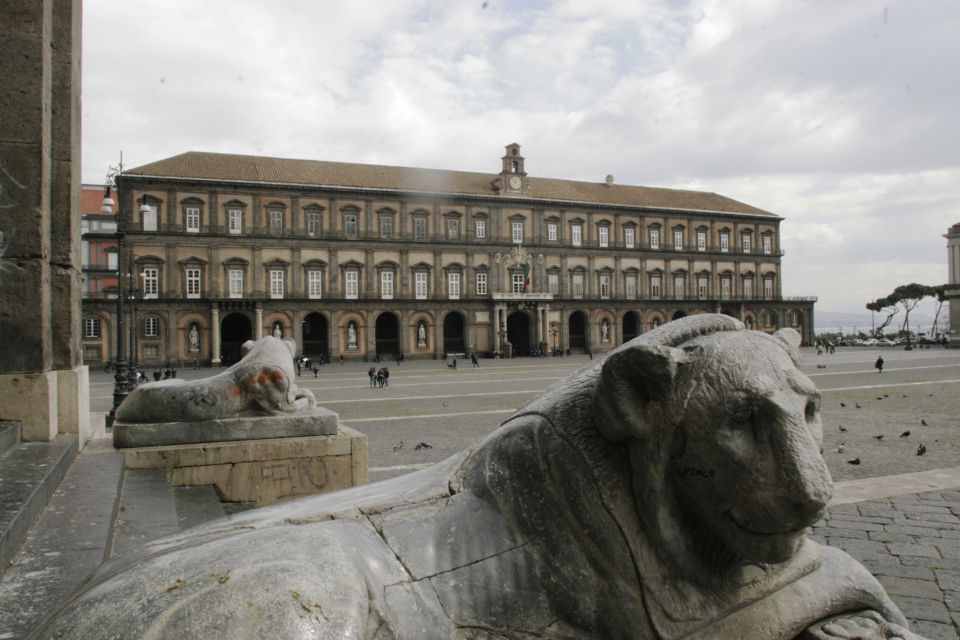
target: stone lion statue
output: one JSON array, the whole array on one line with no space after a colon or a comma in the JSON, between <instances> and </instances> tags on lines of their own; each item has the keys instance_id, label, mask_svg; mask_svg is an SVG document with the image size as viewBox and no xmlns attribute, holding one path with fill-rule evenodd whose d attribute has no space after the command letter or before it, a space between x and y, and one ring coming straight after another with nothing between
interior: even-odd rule
<instances>
[{"instance_id":1,"label":"stone lion statue","mask_svg":"<svg viewBox=\"0 0 960 640\"><path fill-rule=\"evenodd\" d=\"M739 320L703 314L667 324L620 347L529 401L477 446L432 467L398 479L249 512L151 543L130 555L107 562L33 637L40 638L252 638L479 639L484 638L633 639L912 638L903 617L874 578L845 552L813 543L803 533L823 514L831 494L831 479L820 454L819 393L797 367L799 336L789 329L772 336L744 329Z\"/></svg>"},{"instance_id":2,"label":"stone lion statue","mask_svg":"<svg viewBox=\"0 0 960 640\"><path fill-rule=\"evenodd\" d=\"M140 385L125 399L116 412L116 420L127 423L159 423L173 421L200 421L259 414L276 415L306 410L315 406L315 398L310 390L296 386L293 359L296 347L294 341L267 336L257 341L247 341L241 346L242 360L215 376L195 381L169 379Z\"/></svg>"}]
</instances>

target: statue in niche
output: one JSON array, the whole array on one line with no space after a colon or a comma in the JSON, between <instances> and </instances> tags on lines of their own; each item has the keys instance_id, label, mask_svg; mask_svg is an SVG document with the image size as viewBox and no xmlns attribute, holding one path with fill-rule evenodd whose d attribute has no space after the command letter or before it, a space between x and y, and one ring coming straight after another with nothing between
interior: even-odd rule
<instances>
[{"instance_id":1,"label":"statue in niche","mask_svg":"<svg viewBox=\"0 0 960 640\"><path fill-rule=\"evenodd\" d=\"M274 338L283 339L283 325L278 321L273 323L272 334Z\"/></svg>"},{"instance_id":2,"label":"statue in niche","mask_svg":"<svg viewBox=\"0 0 960 640\"><path fill-rule=\"evenodd\" d=\"M418 322L417 329L417 346L423 348L427 347L427 341L426 322L422 320Z\"/></svg>"},{"instance_id":3,"label":"statue in niche","mask_svg":"<svg viewBox=\"0 0 960 640\"><path fill-rule=\"evenodd\" d=\"M610 330L610 325L607 319L604 319L601 323L601 342L606 343L610 342L610 338L609 334Z\"/></svg>"},{"instance_id":4,"label":"statue in niche","mask_svg":"<svg viewBox=\"0 0 960 640\"><path fill-rule=\"evenodd\" d=\"M358 346L357 341L357 333L356 324L354 321L350 321L347 325L347 350L357 350Z\"/></svg>"},{"instance_id":5,"label":"statue in niche","mask_svg":"<svg viewBox=\"0 0 960 640\"><path fill-rule=\"evenodd\" d=\"M200 353L200 335L196 324L191 324L188 334L188 351L191 353Z\"/></svg>"},{"instance_id":6,"label":"statue in niche","mask_svg":"<svg viewBox=\"0 0 960 640\"><path fill-rule=\"evenodd\" d=\"M819 452L822 434L817 387L799 371L798 334L787 328L773 335L746 330L740 321L723 315L703 314L671 322L619 347L527 402L481 443L438 464L390 481L250 511L152 542L135 554L108 561L34 637L38 638L193 637L220 639L237 637L478 638L633 638L639 640L917 638L874 576L843 551L812 542L804 531L820 519L830 501L832 481Z\"/></svg>"}]
</instances>

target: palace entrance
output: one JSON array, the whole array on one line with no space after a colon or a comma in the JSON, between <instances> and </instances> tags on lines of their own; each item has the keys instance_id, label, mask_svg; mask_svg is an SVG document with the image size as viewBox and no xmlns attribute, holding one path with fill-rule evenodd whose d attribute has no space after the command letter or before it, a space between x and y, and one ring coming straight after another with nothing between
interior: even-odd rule
<instances>
[{"instance_id":1,"label":"palace entrance","mask_svg":"<svg viewBox=\"0 0 960 640\"><path fill-rule=\"evenodd\" d=\"M241 345L252 338L252 328L250 320L243 314L235 312L225 316L221 322L221 342L220 349L222 365L231 365L241 360Z\"/></svg>"}]
</instances>

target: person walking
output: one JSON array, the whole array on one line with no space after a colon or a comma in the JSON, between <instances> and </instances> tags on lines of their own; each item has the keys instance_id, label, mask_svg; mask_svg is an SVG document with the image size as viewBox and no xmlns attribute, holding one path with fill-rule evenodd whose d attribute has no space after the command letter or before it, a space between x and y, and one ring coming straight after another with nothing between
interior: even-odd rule
<instances>
[{"instance_id":1,"label":"person walking","mask_svg":"<svg viewBox=\"0 0 960 640\"><path fill-rule=\"evenodd\" d=\"M389 368L385 366L382 371L383 373L383 385L385 388L389 388L389 378L390 374L388 369Z\"/></svg>"},{"instance_id":2,"label":"person walking","mask_svg":"<svg viewBox=\"0 0 960 640\"><path fill-rule=\"evenodd\" d=\"M370 388L375 387L375 383L376 371L375 367L370 367L368 371L368 375L370 380Z\"/></svg>"},{"instance_id":3,"label":"person walking","mask_svg":"<svg viewBox=\"0 0 960 640\"><path fill-rule=\"evenodd\" d=\"M877 369L879 374L882 374L884 362L882 356L878 356L874 366Z\"/></svg>"},{"instance_id":4,"label":"person walking","mask_svg":"<svg viewBox=\"0 0 960 640\"><path fill-rule=\"evenodd\" d=\"M479 367L478 357L476 353L477 352L472 352L471 355L471 359L473 367Z\"/></svg>"}]
</instances>

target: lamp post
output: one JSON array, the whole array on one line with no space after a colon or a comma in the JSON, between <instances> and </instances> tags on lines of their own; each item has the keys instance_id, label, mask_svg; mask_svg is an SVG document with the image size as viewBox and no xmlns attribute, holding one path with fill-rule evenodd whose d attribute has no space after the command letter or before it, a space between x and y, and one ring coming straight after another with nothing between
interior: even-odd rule
<instances>
[{"instance_id":1,"label":"lamp post","mask_svg":"<svg viewBox=\"0 0 960 640\"><path fill-rule=\"evenodd\" d=\"M129 296L130 314L130 321L128 326L130 337L130 352L129 385L131 390L137 386L137 373L139 369L137 342L137 332L136 303L137 288L135 284L136 281L132 272L127 272L127 295Z\"/></svg>"},{"instance_id":2,"label":"lamp post","mask_svg":"<svg viewBox=\"0 0 960 640\"><path fill-rule=\"evenodd\" d=\"M125 318L125 303L126 293L124 285L126 271L124 267L123 232L123 193L118 189L117 194L118 198L117 209L115 214L116 226L117 260L116 283L117 283L116 314L115 367L113 405L109 413L109 423L113 424L117 409L130 392L130 374L126 357L126 349L128 337L128 330ZM114 201L111 194L116 184L116 178L123 174L122 152L119 167L109 167L105 182L105 192L101 213L108 214L113 212Z\"/></svg>"}]
</instances>

